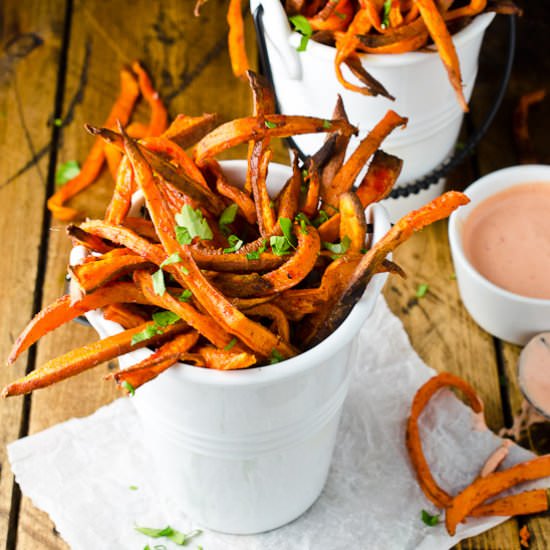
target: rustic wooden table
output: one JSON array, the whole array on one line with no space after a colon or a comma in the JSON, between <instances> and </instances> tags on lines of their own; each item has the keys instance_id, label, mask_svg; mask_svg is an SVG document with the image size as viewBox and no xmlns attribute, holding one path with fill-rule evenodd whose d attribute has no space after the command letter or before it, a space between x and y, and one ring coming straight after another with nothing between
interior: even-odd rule
<instances>
[{"instance_id":1,"label":"rustic wooden table","mask_svg":"<svg viewBox=\"0 0 550 550\"><path fill-rule=\"evenodd\" d=\"M2 237L0 271L0 357L6 357L16 335L36 311L63 293L69 243L62 223L52 220L44 205L53 190L56 165L72 159L83 160L91 141L82 128L83 122L101 123L117 94L119 66L139 57L148 67L172 115L181 112L192 114L217 111L223 120L247 114L251 106L247 86L231 77L226 49L225 1L212 0L205 6L200 21L191 16L193 1L135 2L87 0L4 0L0 7L0 229ZM397 260L409 274L406 281L391 277L384 294L393 312L401 318L415 349L429 366L461 375L476 387L486 403L488 425L495 431L509 424L521 403L515 372L519 348L494 339L475 324L460 303L446 236L446 223L439 223L411 239L397 254ZM100 381L109 366L104 364L89 372L26 398L13 398L0 403L0 543L3 548L23 550L68 548L47 516L22 495L12 477L6 454L6 443L75 416L85 416L116 397L112 384ZM528 11L519 23L518 50L510 86L498 116L473 157L450 177L454 186L460 189L482 174L517 162L511 129L511 112L520 95L545 86L550 91L550 64L547 53L550 42L550 10L540 2L525 2ZM470 116L465 124L464 137L471 133L492 101L504 59L507 25L504 17L496 21L488 33ZM515 518L481 535L461 543L460 548L506 549L519 548L519 528L528 525L532 550L550 547L550 520L549 516ZM17 362L16 366L0 370L1 386L63 350L79 346L96 337L92 329L73 323L49 335ZM550 99L534 110L530 127L540 161L550 163L550 149L545 138L550 125ZM106 174L98 184L73 202L93 216L102 214L112 185ZM541 453L548 446L546 426L539 426L525 443ZM421 282L430 285L426 296L418 300L414 292ZM248 46L254 59L253 31L249 20L247 27ZM275 160L287 162L281 145ZM233 156L243 156L243 149L232 152ZM145 120L145 107L137 113Z\"/></svg>"}]
</instances>

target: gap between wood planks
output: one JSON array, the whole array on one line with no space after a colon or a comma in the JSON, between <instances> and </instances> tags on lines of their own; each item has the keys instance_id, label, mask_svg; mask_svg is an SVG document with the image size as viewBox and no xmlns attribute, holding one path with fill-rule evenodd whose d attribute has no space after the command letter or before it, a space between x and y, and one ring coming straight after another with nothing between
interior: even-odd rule
<instances>
[{"instance_id":1,"label":"gap between wood planks","mask_svg":"<svg viewBox=\"0 0 550 550\"><path fill-rule=\"evenodd\" d=\"M33 297L33 316L42 308L43 288L46 271L51 219L51 214L47 207L47 200L55 191L55 175L61 128L53 123L46 182L46 189L41 230L41 239L38 254L36 284ZM73 0L66 0L64 24L60 52L55 95L53 109L53 120L61 118L65 91L67 64L73 8ZM21 502L21 491L15 480L13 485L6 545L6 550L16 550L17 535ZM23 399L22 418L18 436L20 438L28 435L32 399L31 395L25 395ZM36 368L36 346L32 346L29 350L26 368L26 375Z\"/></svg>"}]
</instances>

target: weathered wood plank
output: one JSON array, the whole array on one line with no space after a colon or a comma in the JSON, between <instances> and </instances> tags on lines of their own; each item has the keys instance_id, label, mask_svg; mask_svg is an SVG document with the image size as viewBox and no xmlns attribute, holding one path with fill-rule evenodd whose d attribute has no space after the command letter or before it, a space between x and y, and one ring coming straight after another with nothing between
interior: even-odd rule
<instances>
[{"instance_id":1,"label":"weathered wood plank","mask_svg":"<svg viewBox=\"0 0 550 550\"><path fill-rule=\"evenodd\" d=\"M3 329L0 333L0 355L4 362L18 333L25 325L33 312L35 287L37 283L38 264L49 155L49 145L52 134L51 119L54 106L61 31L63 27L64 2L41 2L30 0L14 1L8 0L0 4L0 202L5 207L0 220L0 233L2 237L2 261L0 265L0 317L3 321ZM12 501L13 480L6 453L6 444L18 438L23 420L23 398L1 402L2 427L0 434L0 462L3 474L0 479L0 542L5 545L14 533L8 533L10 511L16 520L18 500ZM4 385L14 378L24 374L29 358L25 353L14 367L3 367L0 372L0 385Z\"/></svg>"}]
</instances>

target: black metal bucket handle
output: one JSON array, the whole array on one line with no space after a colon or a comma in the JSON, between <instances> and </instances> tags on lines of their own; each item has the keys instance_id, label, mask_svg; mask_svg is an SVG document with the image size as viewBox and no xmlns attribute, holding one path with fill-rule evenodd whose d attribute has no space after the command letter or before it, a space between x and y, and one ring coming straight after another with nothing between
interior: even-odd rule
<instances>
[{"instance_id":1,"label":"black metal bucket handle","mask_svg":"<svg viewBox=\"0 0 550 550\"><path fill-rule=\"evenodd\" d=\"M431 172L420 179L405 185L393 189L388 198L396 199L418 193L429 188L465 160L474 150L483 136L487 131L500 107L506 91L512 70L516 41L516 18L512 15L508 16L509 27L509 36L506 62L503 74L494 103L480 126L469 138L461 150L455 150L454 154ZM260 61L261 70L270 83L274 91L277 110L280 112L279 103L277 99L270 62L267 50L263 20L263 5L259 4L253 15ZM288 147L296 150L301 160L305 161L307 157L292 138L287 138Z\"/></svg>"}]
</instances>

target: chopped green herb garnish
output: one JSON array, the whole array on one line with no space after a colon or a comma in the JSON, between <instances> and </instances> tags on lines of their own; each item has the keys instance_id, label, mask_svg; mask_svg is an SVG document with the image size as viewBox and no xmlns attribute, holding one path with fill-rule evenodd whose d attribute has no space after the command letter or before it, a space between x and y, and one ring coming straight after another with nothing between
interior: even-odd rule
<instances>
[{"instance_id":1,"label":"chopped green herb garnish","mask_svg":"<svg viewBox=\"0 0 550 550\"><path fill-rule=\"evenodd\" d=\"M284 357L275 349L273 349L271 353L270 360L270 364L274 364L280 362L284 360Z\"/></svg>"},{"instance_id":2,"label":"chopped green herb garnish","mask_svg":"<svg viewBox=\"0 0 550 550\"><path fill-rule=\"evenodd\" d=\"M455 145L455 149L458 151L460 151L464 149L465 147L465 143L460 141L457 141Z\"/></svg>"},{"instance_id":3,"label":"chopped green herb garnish","mask_svg":"<svg viewBox=\"0 0 550 550\"><path fill-rule=\"evenodd\" d=\"M235 235L231 235L228 237L228 241L230 245L230 247L223 250L224 253L233 253L238 251L243 245L244 244L242 240L240 239Z\"/></svg>"},{"instance_id":4,"label":"chopped green herb garnish","mask_svg":"<svg viewBox=\"0 0 550 550\"><path fill-rule=\"evenodd\" d=\"M148 340L160 333L159 328L154 325L150 325L142 331L138 333L134 334L131 340L131 345L133 346L138 343L143 341Z\"/></svg>"},{"instance_id":5,"label":"chopped green herb garnish","mask_svg":"<svg viewBox=\"0 0 550 550\"><path fill-rule=\"evenodd\" d=\"M181 269L180 267L181 272L185 274L185 275L189 275L189 271L186 267L182 266L181 265Z\"/></svg>"},{"instance_id":6,"label":"chopped green herb garnish","mask_svg":"<svg viewBox=\"0 0 550 550\"><path fill-rule=\"evenodd\" d=\"M71 160L66 162L59 165L56 172L55 181L56 185L60 185L64 184L79 175L80 171L80 167L78 162L74 160Z\"/></svg>"},{"instance_id":7,"label":"chopped green herb garnish","mask_svg":"<svg viewBox=\"0 0 550 550\"><path fill-rule=\"evenodd\" d=\"M218 224L223 233L229 232L228 225L232 223L235 219L236 215L238 211L238 206L236 203L232 203L232 204L225 208L220 216Z\"/></svg>"},{"instance_id":8,"label":"chopped green herb garnish","mask_svg":"<svg viewBox=\"0 0 550 550\"><path fill-rule=\"evenodd\" d=\"M62 119L60 118L55 118L53 122L54 126L59 127L63 126L62 125Z\"/></svg>"},{"instance_id":9,"label":"chopped green herb garnish","mask_svg":"<svg viewBox=\"0 0 550 550\"><path fill-rule=\"evenodd\" d=\"M178 253L175 253L171 255L159 265L161 268L165 266L177 263L183 261Z\"/></svg>"},{"instance_id":10,"label":"chopped green herb garnish","mask_svg":"<svg viewBox=\"0 0 550 550\"><path fill-rule=\"evenodd\" d=\"M276 208L275 207L275 203L271 200L270 199L269 206L272 209Z\"/></svg>"},{"instance_id":11,"label":"chopped green herb garnish","mask_svg":"<svg viewBox=\"0 0 550 550\"><path fill-rule=\"evenodd\" d=\"M213 234L209 226L200 209L194 209L186 203L182 208L180 213L175 216L176 221L178 225L176 227L176 236L180 244L190 244L194 237L198 237L204 240L210 240L213 238Z\"/></svg>"},{"instance_id":12,"label":"chopped green herb garnish","mask_svg":"<svg viewBox=\"0 0 550 550\"><path fill-rule=\"evenodd\" d=\"M302 169L301 171L302 179L306 180L309 176L309 173L307 169Z\"/></svg>"},{"instance_id":13,"label":"chopped green herb garnish","mask_svg":"<svg viewBox=\"0 0 550 550\"><path fill-rule=\"evenodd\" d=\"M265 252L266 248L266 241L264 238L262 241L262 245L256 250L250 252L246 254L246 258L249 260L256 260L260 259L260 255Z\"/></svg>"},{"instance_id":14,"label":"chopped green herb garnish","mask_svg":"<svg viewBox=\"0 0 550 550\"><path fill-rule=\"evenodd\" d=\"M323 242L323 247L325 248L334 254L333 259L335 259L339 256L346 253L350 246L351 242L350 238L346 234L340 243L335 243Z\"/></svg>"},{"instance_id":15,"label":"chopped green herb garnish","mask_svg":"<svg viewBox=\"0 0 550 550\"><path fill-rule=\"evenodd\" d=\"M421 513L421 517L423 522L427 525L432 527L437 525L440 521L440 516L439 514L435 515L430 515L427 511L423 509Z\"/></svg>"},{"instance_id":16,"label":"chopped green herb garnish","mask_svg":"<svg viewBox=\"0 0 550 550\"><path fill-rule=\"evenodd\" d=\"M302 35L301 41L299 47L298 45L297 51L301 52L306 50L308 42L313 33L313 30L307 18L301 15L295 15L288 18L294 27L294 29Z\"/></svg>"},{"instance_id":17,"label":"chopped green herb garnish","mask_svg":"<svg viewBox=\"0 0 550 550\"><path fill-rule=\"evenodd\" d=\"M164 545L155 545L153 548L153 550L167 550L167 547Z\"/></svg>"},{"instance_id":18,"label":"chopped green herb garnish","mask_svg":"<svg viewBox=\"0 0 550 550\"><path fill-rule=\"evenodd\" d=\"M167 310L165 311L157 312L152 315L153 320L157 327L166 327L177 322L181 318L176 314Z\"/></svg>"},{"instance_id":19,"label":"chopped green herb garnish","mask_svg":"<svg viewBox=\"0 0 550 550\"><path fill-rule=\"evenodd\" d=\"M300 230L302 234L306 234L308 233L307 229L307 225L311 225L311 221L309 219L304 213L301 212L296 215L295 220L296 222L300 224Z\"/></svg>"},{"instance_id":20,"label":"chopped green herb garnish","mask_svg":"<svg viewBox=\"0 0 550 550\"><path fill-rule=\"evenodd\" d=\"M290 244L287 239L283 236L270 236L270 244L273 253L280 256L292 253L290 250Z\"/></svg>"},{"instance_id":21,"label":"chopped green herb garnish","mask_svg":"<svg viewBox=\"0 0 550 550\"><path fill-rule=\"evenodd\" d=\"M186 545L189 540L201 534L203 532L197 529L188 533L183 533L176 530L169 526L162 529L157 529L145 527L135 527L135 530L149 537L154 538L166 537L167 538L176 544L182 546Z\"/></svg>"},{"instance_id":22,"label":"chopped green herb garnish","mask_svg":"<svg viewBox=\"0 0 550 550\"><path fill-rule=\"evenodd\" d=\"M274 123L268 120L265 120L265 126L268 128L272 129L277 127L278 126Z\"/></svg>"},{"instance_id":23,"label":"chopped green herb garnish","mask_svg":"<svg viewBox=\"0 0 550 550\"><path fill-rule=\"evenodd\" d=\"M452 273L449 278L452 280L456 280L456 274L454 273Z\"/></svg>"},{"instance_id":24,"label":"chopped green herb garnish","mask_svg":"<svg viewBox=\"0 0 550 550\"><path fill-rule=\"evenodd\" d=\"M134 491L138 490L138 486L132 485L130 485L129 488L130 490Z\"/></svg>"},{"instance_id":25,"label":"chopped green herb garnish","mask_svg":"<svg viewBox=\"0 0 550 550\"><path fill-rule=\"evenodd\" d=\"M330 120L325 120L327 119L323 120L323 128L325 129L330 129L332 124Z\"/></svg>"},{"instance_id":26,"label":"chopped green herb garnish","mask_svg":"<svg viewBox=\"0 0 550 550\"><path fill-rule=\"evenodd\" d=\"M328 220L329 218L328 214L323 210L319 210L319 212L318 216L314 219L312 221L313 226L317 228L318 227Z\"/></svg>"},{"instance_id":27,"label":"chopped green herb garnish","mask_svg":"<svg viewBox=\"0 0 550 550\"><path fill-rule=\"evenodd\" d=\"M165 294L166 288L165 283L164 274L161 268L152 274L153 287L155 294L161 296Z\"/></svg>"},{"instance_id":28,"label":"chopped green herb garnish","mask_svg":"<svg viewBox=\"0 0 550 550\"><path fill-rule=\"evenodd\" d=\"M232 338L230 342L225 346L224 345L224 350L228 351L232 349L235 345L237 343L237 339L236 338Z\"/></svg>"},{"instance_id":29,"label":"chopped green herb garnish","mask_svg":"<svg viewBox=\"0 0 550 550\"><path fill-rule=\"evenodd\" d=\"M335 11L335 15L342 20L345 20L347 16L346 14L338 11Z\"/></svg>"},{"instance_id":30,"label":"chopped green herb garnish","mask_svg":"<svg viewBox=\"0 0 550 550\"><path fill-rule=\"evenodd\" d=\"M188 289L185 289L179 297L178 295L178 300L184 302L189 302L192 296L192 292Z\"/></svg>"},{"instance_id":31,"label":"chopped green herb garnish","mask_svg":"<svg viewBox=\"0 0 550 550\"><path fill-rule=\"evenodd\" d=\"M386 30L389 26L389 17L391 10L392 4L392 0L385 0L383 8L383 19L382 17L381 27Z\"/></svg>"},{"instance_id":32,"label":"chopped green herb garnish","mask_svg":"<svg viewBox=\"0 0 550 550\"><path fill-rule=\"evenodd\" d=\"M130 395L134 396L135 394L135 389L128 381L124 381L122 382L122 386Z\"/></svg>"},{"instance_id":33,"label":"chopped green herb garnish","mask_svg":"<svg viewBox=\"0 0 550 550\"><path fill-rule=\"evenodd\" d=\"M292 229L292 222L289 218L281 217L278 221L284 236L291 247L295 248L296 244L296 239Z\"/></svg>"},{"instance_id":34,"label":"chopped green herb garnish","mask_svg":"<svg viewBox=\"0 0 550 550\"><path fill-rule=\"evenodd\" d=\"M417 288L416 292L416 296L417 298L421 298L425 296L428 290L429 286L429 285L425 283L421 283Z\"/></svg>"}]
</instances>

